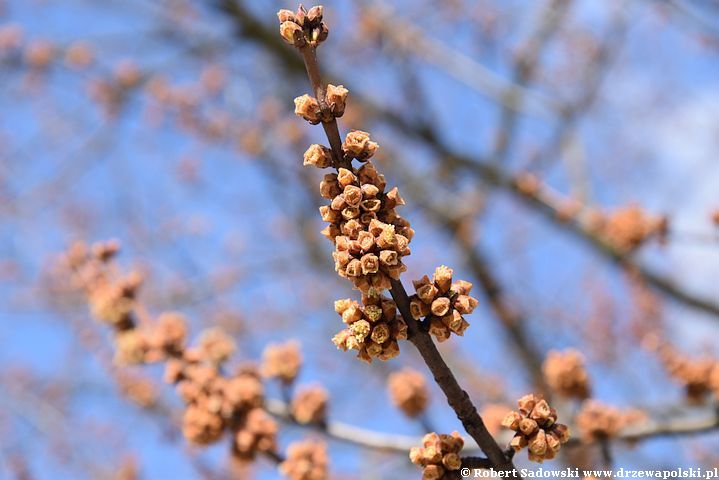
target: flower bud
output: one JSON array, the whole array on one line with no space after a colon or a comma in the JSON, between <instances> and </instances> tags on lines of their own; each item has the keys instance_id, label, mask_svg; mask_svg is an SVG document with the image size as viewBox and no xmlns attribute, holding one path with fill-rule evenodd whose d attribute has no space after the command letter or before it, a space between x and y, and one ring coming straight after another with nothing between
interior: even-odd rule
<instances>
[{"instance_id":1,"label":"flower bud","mask_svg":"<svg viewBox=\"0 0 719 480\"><path fill-rule=\"evenodd\" d=\"M414 370L409 369L406 369L390 374L388 381L388 389L391 401L398 408L406 415L411 418L416 417L426 410L429 400L429 392L425 378L422 374Z\"/></svg>"},{"instance_id":2,"label":"flower bud","mask_svg":"<svg viewBox=\"0 0 719 480\"><path fill-rule=\"evenodd\" d=\"M447 470L459 470L461 466L461 460L459 456L455 453L447 453L442 459L442 463Z\"/></svg>"},{"instance_id":3,"label":"flower bud","mask_svg":"<svg viewBox=\"0 0 719 480\"><path fill-rule=\"evenodd\" d=\"M439 292L437 288L434 284L430 283L429 284L425 284L416 289L417 295L424 303L431 304L436 296Z\"/></svg>"},{"instance_id":4,"label":"flower bud","mask_svg":"<svg viewBox=\"0 0 719 480\"><path fill-rule=\"evenodd\" d=\"M436 318L432 318L430 322L429 333L436 337L437 341L441 343L449 339L450 335L450 330L441 320Z\"/></svg>"},{"instance_id":5,"label":"flower bud","mask_svg":"<svg viewBox=\"0 0 719 480\"><path fill-rule=\"evenodd\" d=\"M379 146L376 142L372 142L368 133L363 131L356 130L347 134L343 147L344 154L362 161L366 161L375 154ZM371 181L369 183L377 184L375 182Z\"/></svg>"},{"instance_id":6,"label":"flower bud","mask_svg":"<svg viewBox=\"0 0 719 480\"><path fill-rule=\"evenodd\" d=\"M379 190L375 185L366 183L361 186L363 197L368 198L374 198L379 192Z\"/></svg>"},{"instance_id":7,"label":"flower bud","mask_svg":"<svg viewBox=\"0 0 719 480\"><path fill-rule=\"evenodd\" d=\"M362 231L358 233L357 242L362 252L367 252L371 250L374 246L375 242L374 236L370 233L366 231Z\"/></svg>"},{"instance_id":8,"label":"flower bud","mask_svg":"<svg viewBox=\"0 0 719 480\"><path fill-rule=\"evenodd\" d=\"M362 274L366 275L378 272L379 268L379 260L377 256L373 254L366 254L361 258L361 262Z\"/></svg>"},{"instance_id":9,"label":"flower bud","mask_svg":"<svg viewBox=\"0 0 719 480\"><path fill-rule=\"evenodd\" d=\"M342 210L342 216L345 220L349 220L358 218L360 214L360 212L359 208L355 207L350 207L348 206Z\"/></svg>"},{"instance_id":10,"label":"flower bud","mask_svg":"<svg viewBox=\"0 0 719 480\"><path fill-rule=\"evenodd\" d=\"M419 320L426 316L430 313L430 306L419 299L415 295L415 298L412 298L410 302L410 311L412 315L415 320Z\"/></svg>"},{"instance_id":11,"label":"flower bud","mask_svg":"<svg viewBox=\"0 0 719 480\"><path fill-rule=\"evenodd\" d=\"M340 117L344 114L346 103L346 99L348 95L348 91L343 85L336 86L328 84L326 88L326 97L325 97L327 104L330 108L330 110L335 117Z\"/></svg>"},{"instance_id":12,"label":"flower bud","mask_svg":"<svg viewBox=\"0 0 719 480\"><path fill-rule=\"evenodd\" d=\"M321 120L320 114L321 114L319 102L313 97L305 94L294 99L295 107L295 114L303 118L312 124L318 124ZM297 25L293 23L289 23L296 27Z\"/></svg>"},{"instance_id":13,"label":"flower bud","mask_svg":"<svg viewBox=\"0 0 719 480\"><path fill-rule=\"evenodd\" d=\"M321 206L319 209L321 216L322 220L330 223L334 223L340 220L341 214L334 210L329 206Z\"/></svg>"},{"instance_id":14,"label":"flower bud","mask_svg":"<svg viewBox=\"0 0 719 480\"><path fill-rule=\"evenodd\" d=\"M362 199L362 195L360 187L355 186L356 185L349 185L345 186L343 193L343 197L345 201L349 206L354 207L358 207Z\"/></svg>"},{"instance_id":15,"label":"flower bud","mask_svg":"<svg viewBox=\"0 0 719 480\"><path fill-rule=\"evenodd\" d=\"M503 421L502 425L515 431L516 434L510 443L510 447L519 452L523 447L528 447L528 457L530 461L540 462L554 458L560 449L562 443L566 443L569 438L567 426L556 423L556 412L540 396L530 394L518 399L519 411L510 412Z\"/></svg>"},{"instance_id":16,"label":"flower bud","mask_svg":"<svg viewBox=\"0 0 719 480\"><path fill-rule=\"evenodd\" d=\"M268 378L276 378L287 384L292 383L299 373L303 361L298 342L290 340L284 343L274 344L268 345L263 352L262 365L262 374Z\"/></svg>"},{"instance_id":17,"label":"flower bud","mask_svg":"<svg viewBox=\"0 0 719 480\"><path fill-rule=\"evenodd\" d=\"M357 183L357 178L354 173L349 170L345 168L340 168L337 175L337 179L341 187L344 188L348 185L353 185Z\"/></svg>"},{"instance_id":18,"label":"flower bud","mask_svg":"<svg viewBox=\"0 0 719 480\"><path fill-rule=\"evenodd\" d=\"M328 397L327 391L321 387L316 386L312 387L305 387L298 390L291 403L291 409L294 419L301 424L315 424L325 420Z\"/></svg>"},{"instance_id":19,"label":"flower bud","mask_svg":"<svg viewBox=\"0 0 719 480\"><path fill-rule=\"evenodd\" d=\"M294 22L295 18L294 13L290 10L285 9L281 9L277 12L277 16L280 23L283 23L288 21L293 22Z\"/></svg>"},{"instance_id":20,"label":"flower bud","mask_svg":"<svg viewBox=\"0 0 719 480\"><path fill-rule=\"evenodd\" d=\"M457 280L452 283L451 289L459 295L469 295L472 288L472 283L464 280Z\"/></svg>"},{"instance_id":21,"label":"flower bud","mask_svg":"<svg viewBox=\"0 0 719 480\"><path fill-rule=\"evenodd\" d=\"M519 413L515 411L511 411L506 415L501 424L505 427L512 430L518 430L522 417Z\"/></svg>"},{"instance_id":22,"label":"flower bud","mask_svg":"<svg viewBox=\"0 0 719 480\"><path fill-rule=\"evenodd\" d=\"M307 13L306 18L306 22L313 24L317 24L322 21L323 13L323 6L313 6Z\"/></svg>"},{"instance_id":23,"label":"flower bud","mask_svg":"<svg viewBox=\"0 0 719 480\"><path fill-rule=\"evenodd\" d=\"M361 319L362 317L362 311L356 301L352 303L342 314L342 318L343 322L347 324L351 324Z\"/></svg>"},{"instance_id":24,"label":"flower bud","mask_svg":"<svg viewBox=\"0 0 719 480\"><path fill-rule=\"evenodd\" d=\"M455 299L454 306L461 315L471 314L478 305L478 300L473 297L466 295L460 295Z\"/></svg>"},{"instance_id":25,"label":"flower bud","mask_svg":"<svg viewBox=\"0 0 719 480\"><path fill-rule=\"evenodd\" d=\"M450 302L449 298L445 297L439 297L432 302L431 307L431 312L435 315L440 317L445 316L449 312L450 306Z\"/></svg>"},{"instance_id":26,"label":"flower bud","mask_svg":"<svg viewBox=\"0 0 719 480\"><path fill-rule=\"evenodd\" d=\"M447 292L450 288L452 281L453 269L443 265L436 268L433 278L434 283L436 284L440 292L443 293Z\"/></svg>"},{"instance_id":27,"label":"flower bud","mask_svg":"<svg viewBox=\"0 0 719 480\"><path fill-rule=\"evenodd\" d=\"M311 165L320 168L326 168L332 166L332 154L330 149L321 145L312 144L304 154L303 163L306 166Z\"/></svg>"},{"instance_id":28,"label":"flower bud","mask_svg":"<svg viewBox=\"0 0 719 480\"><path fill-rule=\"evenodd\" d=\"M325 175L320 185L320 195L324 198L328 199L332 199L336 196L340 194L342 191L339 184L337 174L333 173Z\"/></svg>"},{"instance_id":29,"label":"flower bud","mask_svg":"<svg viewBox=\"0 0 719 480\"><path fill-rule=\"evenodd\" d=\"M353 334L357 340L361 342L369 335L371 328L369 323L365 320L358 320L350 325L350 329Z\"/></svg>"},{"instance_id":30,"label":"flower bud","mask_svg":"<svg viewBox=\"0 0 719 480\"><path fill-rule=\"evenodd\" d=\"M303 34L301 26L296 23L292 21L283 21L280 26L280 34L287 43L298 47L302 46L301 41Z\"/></svg>"},{"instance_id":31,"label":"flower bud","mask_svg":"<svg viewBox=\"0 0 719 480\"><path fill-rule=\"evenodd\" d=\"M381 250L379 256L380 264L384 266L393 266L397 265L399 261L398 256L396 251L390 250ZM372 239L374 244L374 237L373 239Z\"/></svg>"},{"instance_id":32,"label":"flower bud","mask_svg":"<svg viewBox=\"0 0 719 480\"><path fill-rule=\"evenodd\" d=\"M530 436L534 434L538 429L538 425L536 421L529 418L523 418L519 423L519 431L526 436Z\"/></svg>"},{"instance_id":33,"label":"flower bud","mask_svg":"<svg viewBox=\"0 0 719 480\"><path fill-rule=\"evenodd\" d=\"M384 323L379 323L373 328L371 336L372 341L378 344L381 344L387 341L390 337L390 330L388 325Z\"/></svg>"}]
</instances>

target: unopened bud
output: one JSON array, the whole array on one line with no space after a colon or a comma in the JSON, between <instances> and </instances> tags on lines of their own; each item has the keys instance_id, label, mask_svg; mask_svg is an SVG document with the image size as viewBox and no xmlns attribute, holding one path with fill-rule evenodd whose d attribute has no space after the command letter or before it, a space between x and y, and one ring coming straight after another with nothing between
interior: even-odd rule
<instances>
[{"instance_id":1,"label":"unopened bud","mask_svg":"<svg viewBox=\"0 0 719 480\"><path fill-rule=\"evenodd\" d=\"M289 44L299 47L298 43L303 34L302 29L298 24L292 21L283 21L280 26L280 34L285 41Z\"/></svg>"}]
</instances>

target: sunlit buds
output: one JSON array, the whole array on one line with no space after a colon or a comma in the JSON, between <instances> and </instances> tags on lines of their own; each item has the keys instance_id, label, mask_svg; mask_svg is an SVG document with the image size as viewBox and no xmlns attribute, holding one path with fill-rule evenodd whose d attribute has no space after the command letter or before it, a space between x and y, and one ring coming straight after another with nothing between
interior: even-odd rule
<instances>
[{"instance_id":1,"label":"sunlit buds","mask_svg":"<svg viewBox=\"0 0 719 480\"><path fill-rule=\"evenodd\" d=\"M328 199L332 199L336 196L340 194L342 190L338 182L338 175L334 173L330 173L325 175L320 185L320 195L324 198Z\"/></svg>"},{"instance_id":2,"label":"sunlit buds","mask_svg":"<svg viewBox=\"0 0 719 480\"><path fill-rule=\"evenodd\" d=\"M198 347L204 359L214 364L220 364L227 360L236 348L234 340L222 330L218 328L211 328L202 332L198 341Z\"/></svg>"},{"instance_id":3,"label":"sunlit buds","mask_svg":"<svg viewBox=\"0 0 719 480\"><path fill-rule=\"evenodd\" d=\"M388 389L390 398L393 404L409 417L416 417L422 413L426 408L429 401L429 392L425 378L422 374L414 370L409 369L405 369L400 371L392 373L388 379Z\"/></svg>"},{"instance_id":4,"label":"sunlit buds","mask_svg":"<svg viewBox=\"0 0 719 480\"><path fill-rule=\"evenodd\" d=\"M590 393L589 377L584 364L584 359L581 353L574 349L568 349L564 351L559 351L553 350L549 352L542 366L542 369L545 380L551 389L562 396L583 399L588 397Z\"/></svg>"},{"instance_id":5,"label":"sunlit buds","mask_svg":"<svg viewBox=\"0 0 719 480\"><path fill-rule=\"evenodd\" d=\"M220 416L198 406L190 405L185 411L182 423L182 430L185 437L191 442L202 445L208 444L217 440L221 437L224 426L223 420Z\"/></svg>"},{"instance_id":6,"label":"sunlit buds","mask_svg":"<svg viewBox=\"0 0 719 480\"><path fill-rule=\"evenodd\" d=\"M286 42L298 48L302 48L308 45L314 48L328 37L329 29L322 21L323 15L323 8L320 6L313 7L308 11L301 5L295 13L285 9L278 11L277 16L280 23L280 34Z\"/></svg>"},{"instance_id":7,"label":"sunlit buds","mask_svg":"<svg viewBox=\"0 0 719 480\"><path fill-rule=\"evenodd\" d=\"M625 427L636 422L645 420L645 416L642 412L635 410L631 410L623 411L614 407L595 400L586 400L582 405L580 411L576 414L575 422L583 441L590 442L613 438ZM558 436L560 439L569 434L564 430L559 429Z\"/></svg>"},{"instance_id":8,"label":"sunlit buds","mask_svg":"<svg viewBox=\"0 0 719 480\"><path fill-rule=\"evenodd\" d=\"M371 142L369 133L362 131L356 130L347 134L345 141L343 144L343 150L346 155L361 161L366 161L375 154L379 146L376 142ZM376 182L367 182L371 184Z\"/></svg>"},{"instance_id":9,"label":"sunlit buds","mask_svg":"<svg viewBox=\"0 0 719 480\"><path fill-rule=\"evenodd\" d=\"M295 17L294 13L290 10L286 9L282 9L277 12L277 16L280 23L283 23L289 21L289 22L293 22L295 21Z\"/></svg>"},{"instance_id":10,"label":"sunlit buds","mask_svg":"<svg viewBox=\"0 0 719 480\"><path fill-rule=\"evenodd\" d=\"M329 459L325 444L311 441L291 443L287 450L286 459L279 466L279 470L287 480L319 480L329 478L328 469Z\"/></svg>"},{"instance_id":11,"label":"sunlit buds","mask_svg":"<svg viewBox=\"0 0 719 480\"><path fill-rule=\"evenodd\" d=\"M306 120L312 124L318 124L321 120L321 113L320 106L317 100L309 95L305 94L294 99L295 107L295 114Z\"/></svg>"},{"instance_id":12,"label":"sunlit buds","mask_svg":"<svg viewBox=\"0 0 719 480\"><path fill-rule=\"evenodd\" d=\"M323 6L314 6L306 13L306 23L311 25L315 25L319 24L322 20L323 16Z\"/></svg>"},{"instance_id":13,"label":"sunlit buds","mask_svg":"<svg viewBox=\"0 0 719 480\"><path fill-rule=\"evenodd\" d=\"M450 299L446 297L441 297L434 300L431 305L431 310L432 314L439 317L443 317L445 315L449 312L451 306Z\"/></svg>"},{"instance_id":14,"label":"sunlit buds","mask_svg":"<svg viewBox=\"0 0 719 480\"><path fill-rule=\"evenodd\" d=\"M349 185L353 185L357 182L357 178L354 173L349 170L345 168L340 168L338 171L337 178L339 185L343 188Z\"/></svg>"},{"instance_id":15,"label":"sunlit buds","mask_svg":"<svg viewBox=\"0 0 719 480\"><path fill-rule=\"evenodd\" d=\"M502 426L516 432L509 446L517 452L528 446L528 457L530 461L542 462L554 458L560 449L561 444L569 440L569 429L564 425L556 423L557 419L556 411L549 406L546 401L539 396L531 394L523 397L518 400L519 411L513 411L508 413L502 422Z\"/></svg>"},{"instance_id":16,"label":"sunlit buds","mask_svg":"<svg viewBox=\"0 0 719 480\"><path fill-rule=\"evenodd\" d=\"M289 341L281 344L271 344L266 347L263 353L262 362L262 373L265 377L272 378L276 378L287 384L292 383L297 376L302 365L302 355L300 351L298 342L294 341Z\"/></svg>"},{"instance_id":17,"label":"sunlit buds","mask_svg":"<svg viewBox=\"0 0 719 480\"><path fill-rule=\"evenodd\" d=\"M332 341L340 350L357 350L359 359L369 362L375 357L385 361L400 354L397 340L406 338L406 326L397 315L396 306L391 300L381 297L370 298L366 297L362 301L367 303L363 308L356 302L347 299L335 301L335 309L342 317L344 323L349 327L335 335Z\"/></svg>"},{"instance_id":18,"label":"sunlit buds","mask_svg":"<svg viewBox=\"0 0 719 480\"><path fill-rule=\"evenodd\" d=\"M298 47L302 46L305 42L303 31L301 26L291 21L286 21L281 23L280 28L280 34L287 43Z\"/></svg>"},{"instance_id":19,"label":"sunlit buds","mask_svg":"<svg viewBox=\"0 0 719 480\"><path fill-rule=\"evenodd\" d=\"M326 168L332 166L332 154L330 149L318 144L313 144L308 148L304 154L303 165L307 166L310 165L319 168Z\"/></svg>"},{"instance_id":20,"label":"sunlit buds","mask_svg":"<svg viewBox=\"0 0 719 480\"><path fill-rule=\"evenodd\" d=\"M452 281L453 270L446 266L442 265L436 269L433 276L433 280L435 284L441 293L446 293L449 289L451 285Z\"/></svg>"},{"instance_id":21,"label":"sunlit buds","mask_svg":"<svg viewBox=\"0 0 719 480\"><path fill-rule=\"evenodd\" d=\"M328 84L326 88L326 92L325 99L331 113L336 117L341 117L344 113L346 105L346 101L348 94L348 90L342 85L337 86Z\"/></svg>"},{"instance_id":22,"label":"sunlit buds","mask_svg":"<svg viewBox=\"0 0 719 480\"><path fill-rule=\"evenodd\" d=\"M183 350L187 334L187 322L183 315L176 312L167 312L160 315L157 321L155 332L156 341L159 347L169 353L178 353Z\"/></svg>"},{"instance_id":23,"label":"sunlit buds","mask_svg":"<svg viewBox=\"0 0 719 480\"><path fill-rule=\"evenodd\" d=\"M426 480L439 480L445 478L454 478L449 472L454 472L460 469L461 465L461 460L459 455L464 443L458 432L453 432L452 435L439 435L435 433L428 433L423 439L423 447L413 447L410 451L409 457L412 463L419 465L423 468L423 473L422 478Z\"/></svg>"},{"instance_id":24,"label":"sunlit buds","mask_svg":"<svg viewBox=\"0 0 719 480\"><path fill-rule=\"evenodd\" d=\"M343 195L343 199L349 206L354 207L358 207L362 199L362 193L360 187L353 185L348 185L344 187Z\"/></svg>"},{"instance_id":25,"label":"sunlit buds","mask_svg":"<svg viewBox=\"0 0 719 480\"><path fill-rule=\"evenodd\" d=\"M292 400L290 408L293 416L296 421L301 424L316 424L324 421L326 416L326 410L328 399L328 393L324 388L317 386L300 388Z\"/></svg>"}]
</instances>

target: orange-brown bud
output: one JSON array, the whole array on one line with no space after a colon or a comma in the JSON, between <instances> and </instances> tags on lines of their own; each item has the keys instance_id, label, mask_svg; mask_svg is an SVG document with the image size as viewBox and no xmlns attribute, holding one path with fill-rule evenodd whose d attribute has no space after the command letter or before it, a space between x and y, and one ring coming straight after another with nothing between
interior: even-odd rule
<instances>
[{"instance_id":1,"label":"orange-brown bud","mask_svg":"<svg viewBox=\"0 0 719 480\"><path fill-rule=\"evenodd\" d=\"M305 151L303 159L303 165L307 166L310 165L319 168L326 168L332 166L332 154L330 149L318 144L313 144Z\"/></svg>"},{"instance_id":2,"label":"orange-brown bud","mask_svg":"<svg viewBox=\"0 0 719 480\"><path fill-rule=\"evenodd\" d=\"M348 133L343 144L343 150L345 154L361 161L366 161L375 154L379 146L376 142L372 142L368 133L362 131L356 130ZM376 184L373 180L366 183Z\"/></svg>"},{"instance_id":3,"label":"orange-brown bud","mask_svg":"<svg viewBox=\"0 0 719 480\"><path fill-rule=\"evenodd\" d=\"M444 316L448 313L451 306L450 303L450 299L446 297L439 297L432 302L431 307L431 312L436 316L440 317Z\"/></svg>"},{"instance_id":4,"label":"orange-brown bud","mask_svg":"<svg viewBox=\"0 0 719 480\"><path fill-rule=\"evenodd\" d=\"M295 114L303 118L312 124L318 124L321 120L320 113L320 106L318 102L315 98L306 94L294 99L295 106ZM285 22L291 25L297 26L296 24L289 22Z\"/></svg>"},{"instance_id":5,"label":"orange-brown bud","mask_svg":"<svg viewBox=\"0 0 719 480\"><path fill-rule=\"evenodd\" d=\"M302 45L303 34L302 27L293 21L286 20L280 24L280 34L285 41L289 44L297 47L301 47ZM280 14L278 11L278 18Z\"/></svg>"},{"instance_id":6,"label":"orange-brown bud","mask_svg":"<svg viewBox=\"0 0 719 480\"><path fill-rule=\"evenodd\" d=\"M336 86L328 84L326 88L326 101L332 113L335 117L340 117L344 114L346 103L346 99L348 95L348 91L343 85Z\"/></svg>"}]
</instances>

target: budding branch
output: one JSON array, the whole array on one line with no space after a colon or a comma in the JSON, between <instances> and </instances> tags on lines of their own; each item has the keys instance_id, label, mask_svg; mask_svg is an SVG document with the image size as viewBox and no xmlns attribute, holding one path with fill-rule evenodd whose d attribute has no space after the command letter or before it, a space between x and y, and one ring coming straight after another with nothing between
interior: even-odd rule
<instances>
[{"instance_id":1,"label":"budding branch","mask_svg":"<svg viewBox=\"0 0 719 480\"><path fill-rule=\"evenodd\" d=\"M429 334L414 318L410 312L410 300L401 281L392 279L390 293L397 306L400 313L408 328L408 340L416 347L432 374L434 379L445 395L449 404L467 432L477 443L480 448L487 456L494 469L515 470L513 463L505 454L489 432L468 394L460 386L451 370L442 357ZM307 44L298 48L302 56L313 91L323 111L328 108L324 96L324 89L314 46ZM330 121L322 123L333 153L335 169L351 167L345 158L341 148L342 143L336 119L332 117Z\"/></svg>"}]
</instances>

